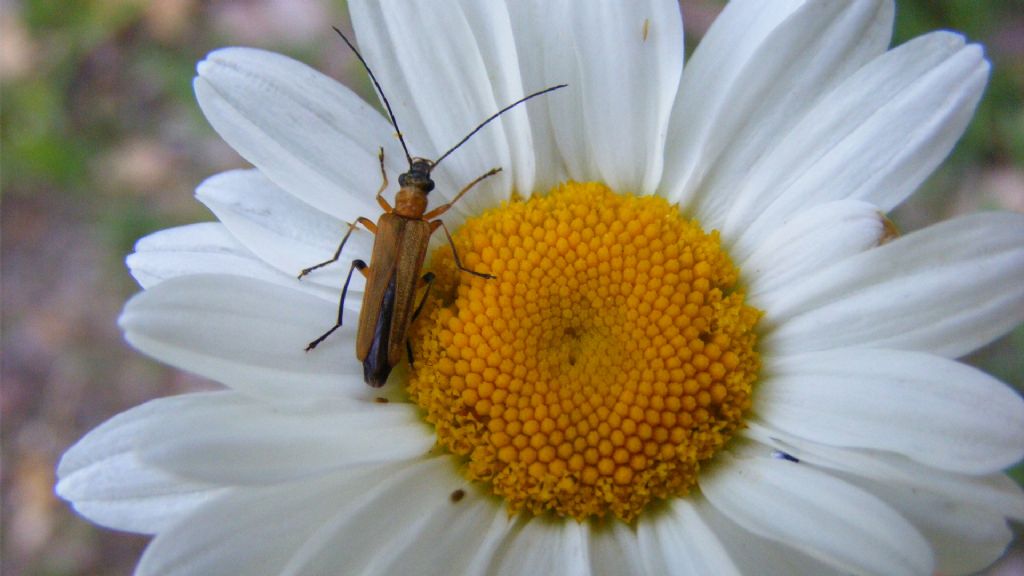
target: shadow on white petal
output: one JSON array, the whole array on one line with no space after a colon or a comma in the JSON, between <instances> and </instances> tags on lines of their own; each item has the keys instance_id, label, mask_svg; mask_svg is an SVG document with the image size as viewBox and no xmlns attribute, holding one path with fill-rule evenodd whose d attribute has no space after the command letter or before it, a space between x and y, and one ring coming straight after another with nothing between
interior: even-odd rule
<instances>
[{"instance_id":1,"label":"shadow on white petal","mask_svg":"<svg viewBox=\"0 0 1024 576\"><path fill-rule=\"evenodd\" d=\"M799 124L753 167L729 207L728 219L721 226L723 236L742 251L748 251L793 211L824 202L845 199L860 199L876 204L886 212L910 195L947 155L968 124L985 87L989 67L979 46L965 46L962 36L939 31L913 40L883 55L861 68L804 114Z\"/></svg>"},{"instance_id":2,"label":"shadow on white petal","mask_svg":"<svg viewBox=\"0 0 1024 576\"><path fill-rule=\"evenodd\" d=\"M752 418L742 434L767 446L771 446L811 465L837 471L850 476L861 477L886 484L906 486L915 491L933 493L950 500L1000 513L1009 518L1024 520L1024 491L1015 481L1001 473L979 476L961 474L937 469L918 463L898 454L854 448L845 448L816 443L797 437Z\"/></svg>"},{"instance_id":3,"label":"shadow on white petal","mask_svg":"<svg viewBox=\"0 0 1024 576\"><path fill-rule=\"evenodd\" d=\"M785 576L804 575L827 576L849 576L850 572L806 555L789 543L775 541L755 534L731 520L703 498L694 502L695 511L707 524L708 528L720 542L739 574L763 576ZM706 572L694 572L693 576L702 576Z\"/></svg>"},{"instance_id":4,"label":"shadow on white petal","mask_svg":"<svg viewBox=\"0 0 1024 576\"><path fill-rule=\"evenodd\" d=\"M80 514L101 525L116 529L149 534L156 533L224 493L222 487L206 483L193 482L144 463L137 455L140 439L162 416L229 395L229 393L202 393L154 400L115 416L91 431L65 452L58 465L56 493L62 498L69 501Z\"/></svg>"},{"instance_id":5,"label":"shadow on white petal","mask_svg":"<svg viewBox=\"0 0 1024 576\"><path fill-rule=\"evenodd\" d=\"M415 462L379 481L365 486L362 496L342 511L297 553L281 575L326 574L338 572L372 575L407 574L441 575L452 574L483 574L481 567L505 537L513 523L499 503L481 493L458 474L454 461L445 455ZM452 496L461 489L462 497Z\"/></svg>"},{"instance_id":6,"label":"shadow on white petal","mask_svg":"<svg viewBox=\"0 0 1024 576\"><path fill-rule=\"evenodd\" d=\"M721 228L750 167L777 145L780 134L785 134L820 96L884 50L889 42L893 12L891 1L838 3L816 2L747 2L730 2L708 32L685 69L671 123L666 158L666 186L670 200L694 206L694 212L708 228Z\"/></svg>"},{"instance_id":7,"label":"shadow on white petal","mask_svg":"<svg viewBox=\"0 0 1024 576\"><path fill-rule=\"evenodd\" d=\"M221 223L210 222L187 225L163 230L146 236L137 242L134 253L128 256L126 260L133 276L143 288L150 288L168 279L197 274L223 274L240 276L263 282L267 282L301 290L329 300L337 300L337 288L313 282L296 283L294 275L286 275L272 267L248 250L234 238Z\"/></svg>"},{"instance_id":8,"label":"shadow on white petal","mask_svg":"<svg viewBox=\"0 0 1024 576\"><path fill-rule=\"evenodd\" d=\"M640 519L637 524L637 536L641 554L648 574L664 574L668 576L697 576L707 574L726 576L739 576L743 574L731 558L720 537L709 525L703 515L701 508L694 504L694 500L702 497L695 495L691 497L677 499L667 503L664 510L653 511ZM752 534L747 539L755 539Z\"/></svg>"},{"instance_id":9,"label":"shadow on white petal","mask_svg":"<svg viewBox=\"0 0 1024 576\"><path fill-rule=\"evenodd\" d=\"M948 357L961 357L1005 333L1024 320L1024 215L1009 213L979 213L942 222L826 267L774 298L761 323L767 331L763 345L783 354L854 346L924 351Z\"/></svg>"},{"instance_id":10,"label":"shadow on white petal","mask_svg":"<svg viewBox=\"0 0 1024 576\"><path fill-rule=\"evenodd\" d=\"M234 170L213 176L205 180L196 191L197 198L207 206L229 230L234 237L253 253L281 272L282 276L294 280L300 271L330 258L349 229L348 223L320 211L292 196L274 184L256 170ZM302 279L302 284L318 284L330 292L335 299L349 269L349 262L354 258L369 258L373 240L373 235L361 227L353 231L338 262ZM361 215L376 219L379 209ZM353 290L361 292L361 285L353 284ZM343 203L349 201L342 197L338 200Z\"/></svg>"},{"instance_id":11,"label":"shadow on white petal","mask_svg":"<svg viewBox=\"0 0 1024 576\"><path fill-rule=\"evenodd\" d=\"M229 575L278 576L295 557L299 550L348 508L361 501L368 488L380 484L402 467L391 466L360 469L305 481L280 484L267 487L234 489L231 493L208 504L160 534L151 542L139 564L136 573L143 576Z\"/></svg>"},{"instance_id":12,"label":"shadow on white petal","mask_svg":"<svg viewBox=\"0 0 1024 576\"><path fill-rule=\"evenodd\" d=\"M300 291L236 276L196 275L169 280L133 297L126 306L119 321L129 343L144 352L171 365L215 380L240 391L287 402L308 401L319 396L365 396L367 392L361 376L361 367L354 357L354 329L343 328L310 353L304 351L306 344L331 326L337 313L334 304Z\"/></svg>"},{"instance_id":13,"label":"shadow on white petal","mask_svg":"<svg viewBox=\"0 0 1024 576\"><path fill-rule=\"evenodd\" d=\"M763 310L772 310L773 296L784 295L796 284L825 266L878 245L884 234L883 216L873 204L852 200L826 203L795 214L769 235L748 256L732 251L730 256L740 263L743 279L749 286L748 296L755 306Z\"/></svg>"},{"instance_id":14,"label":"shadow on white petal","mask_svg":"<svg viewBox=\"0 0 1024 576\"><path fill-rule=\"evenodd\" d=\"M381 115L347 88L304 64L278 54L250 48L226 48L212 52L199 64L194 86L199 104L210 123L222 138L273 182L309 204L344 221L350 221L375 209L373 195L381 183L376 151L383 145L391 174L405 167L404 156L392 135L394 130Z\"/></svg>"},{"instance_id":15,"label":"shadow on white petal","mask_svg":"<svg viewBox=\"0 0 1024 576\"><path fill-rule=\"evenodd\" d=\"M852 476L847 479L886 501L916 526L931 544L936 556L936 574L972 574L982 570L994 562L1003 554L1014 535L1002 513L903 485L895 485Z\"/></svg>"},{"instance_id":16,"label":"shadow on white petal","mask_svg":"<svg viewBox=\"0 0 1024 576\"><path fill-rule=\"evenodd\" d=\"M166 415L140 434L138 454L144 461L186 478L226 485L266 485L326 474L339 470L407 460L428 452L435 441L432 431L409 405L361 400L324 398L298 405L265 402L240 395L233 395Z\"/></svg>"},{"instance_id":17,"label":"shadow on white petal","mask_svg":"<svg viewBox=\"0 0 1024 576\"><path fill-rule=\"evenodd\" d=\"M940 357L922 353L875 349L849 349L810 353L771 359L764 368L768 374L758 389L755 416L775 428L818 443L895 452L935 468L970 474L985 474L1000 471L1024 458L1024 402L1016 392L980 370Z\"/></svg>"},{"instance_id":18,"label":"shadow on white petal","mask_svg":"<svg viewBox=\"0 0 1024 576\"><path fill-rule=\"evenodd\" d=\"M715 509L742 527L760 536L784 544L836 567L854 572L915 575L932 573L932 553L927 542L914 527L878 498L839 479L810 467L765 455L760 458L742 458L723 453L716 456L715 466L701 477L701 490Z\"/></svg>"}]
</instances>

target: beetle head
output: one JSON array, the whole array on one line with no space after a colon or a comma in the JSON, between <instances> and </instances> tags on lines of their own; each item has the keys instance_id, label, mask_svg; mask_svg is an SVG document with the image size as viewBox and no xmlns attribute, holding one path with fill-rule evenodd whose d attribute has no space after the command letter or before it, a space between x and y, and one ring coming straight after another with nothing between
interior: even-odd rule
<instances>
[{"instance_id":1,"label":"beetle head","mask_svg":"<svg viewBox=\"0 0 1024 576\"><path fill-rule=\"evenodd\" d=\"M402 188L413 187L426 193L428 193L433 190L435 185L429 174L435 164L431 161L423 158L413 158L408 171L399 176L399 184Z\"/></svg>"}]
</instances>

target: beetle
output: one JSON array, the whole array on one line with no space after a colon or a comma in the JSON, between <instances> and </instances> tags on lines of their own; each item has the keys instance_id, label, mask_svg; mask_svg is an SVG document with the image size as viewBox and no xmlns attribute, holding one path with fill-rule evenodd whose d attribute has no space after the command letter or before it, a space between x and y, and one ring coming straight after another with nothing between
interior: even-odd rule
<instances>
[{"instance_id":1,"label":"beetle","mask_svg":"<svg viewBox=\"0 0 1024 576\"><path fill-rule=\"evenodd\" d=\"M337 261L352 231L360 224L375 235L370 265L359 259L353 260L341 293L336 324L306 346L307 352L315 348L343 324L344 303L353 272L357 270L367 279L357 332L356 357L363 363L364 379L369 386L380 387L385 384L393 367L400 362L404 347L411 365L413 360L407 334L410 325L422 309L434 279L433 273L428 272L420 276L431 236L439 228L443 229L453 253L458 270L490 280L492 275L468 269L462 265L449 230L439 218L467 192L483 180L500 172L500 167L493 168L464 186L451 201L427 211L428 195L435 186L430 174L442 161L490 122L514 107L534 97L565 87L561 84L532 93L503 108L485 120L435 161L411 156L392 109L371 69L350 40L335 26L337 32L363 65L382 100L404 151L410 168L398 177L399 186L393 206L382 196L388 185L383 148L377 153L383 180L375 199L384 211L376 223L365 217L359 217L352 222L332 258L302 270L299 279L317 269ZM425 286L426 290L417 306L413 306L417 291Z\"/></svg>"}]
</instances>

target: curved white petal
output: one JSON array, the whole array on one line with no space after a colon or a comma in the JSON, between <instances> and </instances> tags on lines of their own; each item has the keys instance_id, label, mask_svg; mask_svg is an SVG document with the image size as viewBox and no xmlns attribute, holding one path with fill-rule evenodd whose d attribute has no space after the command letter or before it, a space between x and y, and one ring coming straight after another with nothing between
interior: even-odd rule
<instances>
[{"instance_id":1,"label":"curved white petal","mask_svg":"<svg viewBox=\"0 0 1024 576\"><path fill-rule=\"evenodd\" d=\"M126 262L133 276L143 288L150 288L168 279L197 274L225 274L241 276L261 281L299 288L325 297L338 291L334 288L329 292L323 287L311 282L298 287L293 277L285 276L252 253L236 240L221 223L205 222L162 230L144 237L136 243L135 252L127 257Z\"/></svg>"},{"instance_id":2,"label":"curved white petal","mask_svg":"<svg viewBox=\"0 0 1024 576\"><path fill-rule=\"evenodd\" d=\"M877 498L834 477L806 466L772 458L737 458L722 452L715 467L701 475L701 490L715 508L741 526L762 537L789 545L809 555L854 572L889 574L928 574L932 572L933 560L929 546L913 526Z\"/></svg>"},{"instance_id":3,"label":"curved white petal","mask_svg":"<svg viewBox=\"0 0 1024 576\"><path fill-rule=\"evenodd\" d=\"M573 1L544 2L543 28L539 33L545 45L544 73L549 82L569 84L569 88L549 101L560 153L565 160L570 178L583 181L598 180L621 192L652 193L660 181L668 120L678 88L683 62L683 35L678 3L661 0L646 0L642 2L596 2L581 10Z\"/></svg>"},{"instance_id":4,"label":"curved white petal","mask_svg":"<svg viewBox=\"0 0 1024 576\"><path fill-rule=\"evenodd\" d=\"M820 443L891 451L936 468L973 474L985 474L1001 470L1024 458L1024 401L1006 385L975 368L928 354L887 350L853 349L810 353L766 360L765 371L770 375L759 384L755 414L766 423L800 437Z\"/></svg>"},{"instance_id":5,"label":"curved white petal","mask_svg":"<svg viewBox=\"0 0 1024 576\"><path fill-rule=\"evenodd\" d=\"M503 506L490 495L482 494L480 487L468 485L453 489L454 484L439 484L447 493L447 503L434 508L427 521L418 525L416 532L390 548L388 562L380 567L380 574L414 574L444 576L455 574L470 576L488 576L487 566L511 531L517 520L509 517ZM453 494L462 489L465 494L458 500ZM439 504L431 500L430 505Z\"/></svg>"},{"instance_id":6,"label":"curved white petal","mask_svg":"<svg viewBox=\"0 0 1024 576\"><path fill-rule=\"evenodd\" d=\"M763 345L778 353L785 354L851 346L925 351L949 357L959 357L989 342L1024 321L1024 215L1009 213L980 213L943 222L832 265L790 287L790 291L775 298L762 321L768 330Z\"/></svg>"},{"instance_id":7,"label":"curved white petal","mask_svg":"<svg viewBox=\"0 0 1024 576\"><path fill-rule=\"evenodd\" d=\"M646 572L650 574L662 574L670 576L699 576L710 574L725 576L738 576L742 574L729 555L719 537L708 524L698 507L691 503L690 498L683 498L670 501L663 512L652 512L637 521L637 537Z\"/></svg>"},{"instance_id":8,"label":"curved white petal","mask_svg":"<svg viewBox=\"0 0 1024 576\"><path fill-rule=\"evenodd\" d=\"M119 322L127 340L138 349L169 364L221 382L237 390L286 402L303 401L326 396L364 397L370 392L362 382L360 366L351 354L354 347L354 329L343 327L310 353L304 351L306 344L332 325L336 316L336 305L300 291L236 276L216 275L195 275L171 279L133 297L126 305Z\"/></svg>"},{"instance_id":9,"label":"curved white petal","mask_svg":"<svg viewBox=\"0 0 1024 576\"><path fill-rule=\"evenodd\" d=\"M544 517L532 517L518 531L508 537L506 546L501 549L494 559L495 563L487 573L499 576L518 576L524 574L556 574L568 576L589 576L590 571L586 555L586 528L574 521Z\"/></svg>"},{"instance_id":10,"label":"curved white petal","mask_svg":"<svg viewBox=\"0 0 1024 576\"><path fill-rule=\"evenodd\" d=\"M589 560L590 571L591 576L616 576L624 574L644 574L644 557L640 548L635 528L620 521L612 521L599 525L591 522L588 533L587 548Z\"/></svg>"},{"instance_id":11,"label":"curved white petal","mask_svg":"<svg viewBox=\"0 0 1024 576\"><path fill-rule=\"evenodd\" d=\"M724 548L730 560L736 567L739 573L745 575L755 574L759 576L788 576L810 574L817 576L849 576L849 571L838 568L832 563L812 558L796 547L796 543L772 540L755 534L735 522L718 510L704 498L693 498L693 506Z\"/></svg>"},{"instance_id":12,"label":"curved white petal","mask_svg":"<svg viewBox=\"0 0 1024 576\"><path fill-rule=\"evenodd\" d=\"M150 544L135 571L139 576L216 575L278 576L306 543L316 538L317 532L337 518L339 512L360 501L367 490L384 482L402 468L390 466L350 471L300 482L284 483L266 487L238 489L224 497L211 502L158 535Z\"/></svg>"},{"instance_id":13,"label":"curved white petal","mask_svg":"<svg viewBox=\"0 0 1024 576\"><path fill-rule=\"evenodd\" d=\"M237 240L287 277L294 279L301 270L330 258L349 229L348 224L307 205L286 193L256 170L236 170L219 174L205 180L196 191L197 198L212 211ZM353 231L338 262L302 279L302 283L318 284L328 290L335 299L345 279L351 258L369 258L372 247L373 235L360 226ZM354 284L349 290L359 291Z\"/></svg>"},{"instance_id":14,"label":"curved white petal","mask_svg":"<svg viewBox=\"0 0 1024 576\"><path fill-rule=\"evenodd\" d=\"M391 103L411 154L435 160L496 111L540 87L525 87L521 84L509 20L502 3L488 3L486 8L453 1L424 3L353 0L349 6L361 49ZM503 173L485 180L453 207L454 222L468 214L475 214L505 198L512 185L528 185L534 180L527 109L533 104L527 104L493 121L444 161L433 175L437 185L434 195L447 200L470 181L494 167L503 167Z\"/></svg>"},{"instance_id":15,"label":"curved white petal","mask_svg":"<svg viewBox=\"0 0 1024 576\"><path fill-rule=\"evenodd\" d=\"M116 529L149 534L159 533L174 522L198 509L225 492L220 486L186 480L145 464L137 455L140 435L152 425L153 420L190 406L199 405L230 393L202 393L154 400L115 416L90 432L65 452L58 465L56 492L60 497L71 502L76 511L97 524Z\"/></svg>"},{"instance_id":16,"label":"curved white petal","mask_svg":"<svg viewBox=\"0 0 1024 576\"><path fill-rule=\"evenodd\" d=\"M281 575L330 574L339 572L365 575L418 574L434 575L480 573L471 568L478 555L489 555L501 542L512 524L498 503L480 494L459 475L452 460L446 456L417 462L371 484L364 485L361 494L336 512L335 516L305 542L282 571ZM457 502L451 497L455 490L463 490L466 494Z\"/></svg>"},{"instance_id":17,"label":"curved white petal","mask_svg":"<svg viewBox=\"0 0 1024 576\"><path fill-rule=\"evenodd\" d=\"M406 163L388 122L347 88L303 64L281 55L251 48L227 48L212 52L199 64L194 86L199 104L208 120L222 138L273 182L297 198L344 221L353 221L357 216L376 213L375 193L381 182L377 152L383 146L392 176L405 169Z\"/></svg>"},{"instance_id":18,"label":"curved white petal","mask_svg":"<svg viewBox=\"0 0 1024 576\"><path fill-rule=\"evenodd\" d=\"M232 394L212 399L157 418L139 436L138 457L150 464L193 480L230 485L254 485L278 483L349 468L406 460L427 453L435 441L434 435L411 406L393 403L379 403L372 400L325 399L294 406L263 402Z\"/></svg>"},{"instance_id":19,"label":"curved white petal","mask_svg":"<svg viewBox=\"0 0 1024 576\"><path fill-rule=\"evenodd\" d=\"M825 266L878 245L885 233L884 217L873 204L850 200L826 203L798 213L790 218L765 239L743 260L743 255L731 250L731 256L740 261L739 267L749 288L747 294L753 305L763 310L770 310L775 297L786 294L793 285Z\"/></svg>"},{"instance_id":20,"label":"curved white petal","mask_svg":"<svg viewBox=\"0 0 1024 576\"><path fill-rule=\"evenodd\" d=\"M889 52L859 70L822 99L778 145L753 168L729 206L722 233L734 245L745 251L796 209L838 199L863 199L888 211L912 193L952 149L969 122L987 82L989 66L979 45L964 45L963 37L947 32L937 32L916 39Z\"/></svg>"},{"instance_id":21,"label":"curved white petal","mask_svg":"<svg viewBox=\"0 0 1024 576\"><path fill-rule=\"evenodd\" d=\"M772 446L804 462L843 473L848 477L859 477L894 486L905 486L916 492L934 494L941 498L1000 513L1008 518L1024 520L1024 490L1013 480L1001 473L982 476L967 475L933 468L911 460L899 454L815 443L793 435L751 418L742 434L767 446Z\"/></svg>"},{"instance_id":22,"label":"curved white petal","mask_svg":"<svg viewBox=\"0 0 1024 576\"><path fill-rule=\"evenodd\" d=\"M918 528L931 544L936 558L936 574L971 574L979 572L994 562L1003 554L1013 537L1013 532L1009 527L1002 513L904 486L855 478L849 480L889 503Z\"/></svg>"},{"instance_id":23,"label":"curved white petal","mask_svg":"<svg viewBox=\"0 0 1024 576\"><path fill-rule=\"evenodd\" d=\"M729 3L698 47L684 72L669 128L670 136L667 147L664 193L670 199L690 208L708 228L720 227L735 194L751 165L774 145L780 137L804 115L808 106L864 63L884 51L889 41L893 11L892 1L880 0L867 2L768 2L746 1Z\"/></svg>"},{"instance_id":24,"label":"curved white petal","mask_svg":"<svg viewBox=\"0 0 1024 576\"><path fill-rule=\"evenodd\" d=\"M547 17L548 4L539 1L503 2L511 22L512 30L537 30L537 35L530 33L517 33L513 35L523 86L531 89L565 83L548 75L544 64L546 56L545 42L541 38L540 31L551 25ZM544 192L568 179L565 163L561 157L554 131L557 119L552 113L553 98L542 97L531 102L528 119L531 131L535 167L534 188L518 188L519 192L525 195L532 191ZM556 94L560 98L571 98L571 94Z\"/></svg>"}]
</instances>

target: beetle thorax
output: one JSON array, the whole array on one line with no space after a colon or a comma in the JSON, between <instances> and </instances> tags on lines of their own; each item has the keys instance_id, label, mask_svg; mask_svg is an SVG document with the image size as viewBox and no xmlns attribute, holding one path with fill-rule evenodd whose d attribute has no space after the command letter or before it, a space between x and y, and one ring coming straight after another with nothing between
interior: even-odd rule
<instances>
[{"instance_id":1,"label":"beetle thorax","mask_svg":"<svg viewBox=\"0 0 1024 576\"><path fill-rule=\"evenodd\" d=\"M427 192L420 188L415 186L404 186L396 193L394 212L400 216L410 218L420 218L426 211L428 201Z\"/></svg>"}]
</instances>

